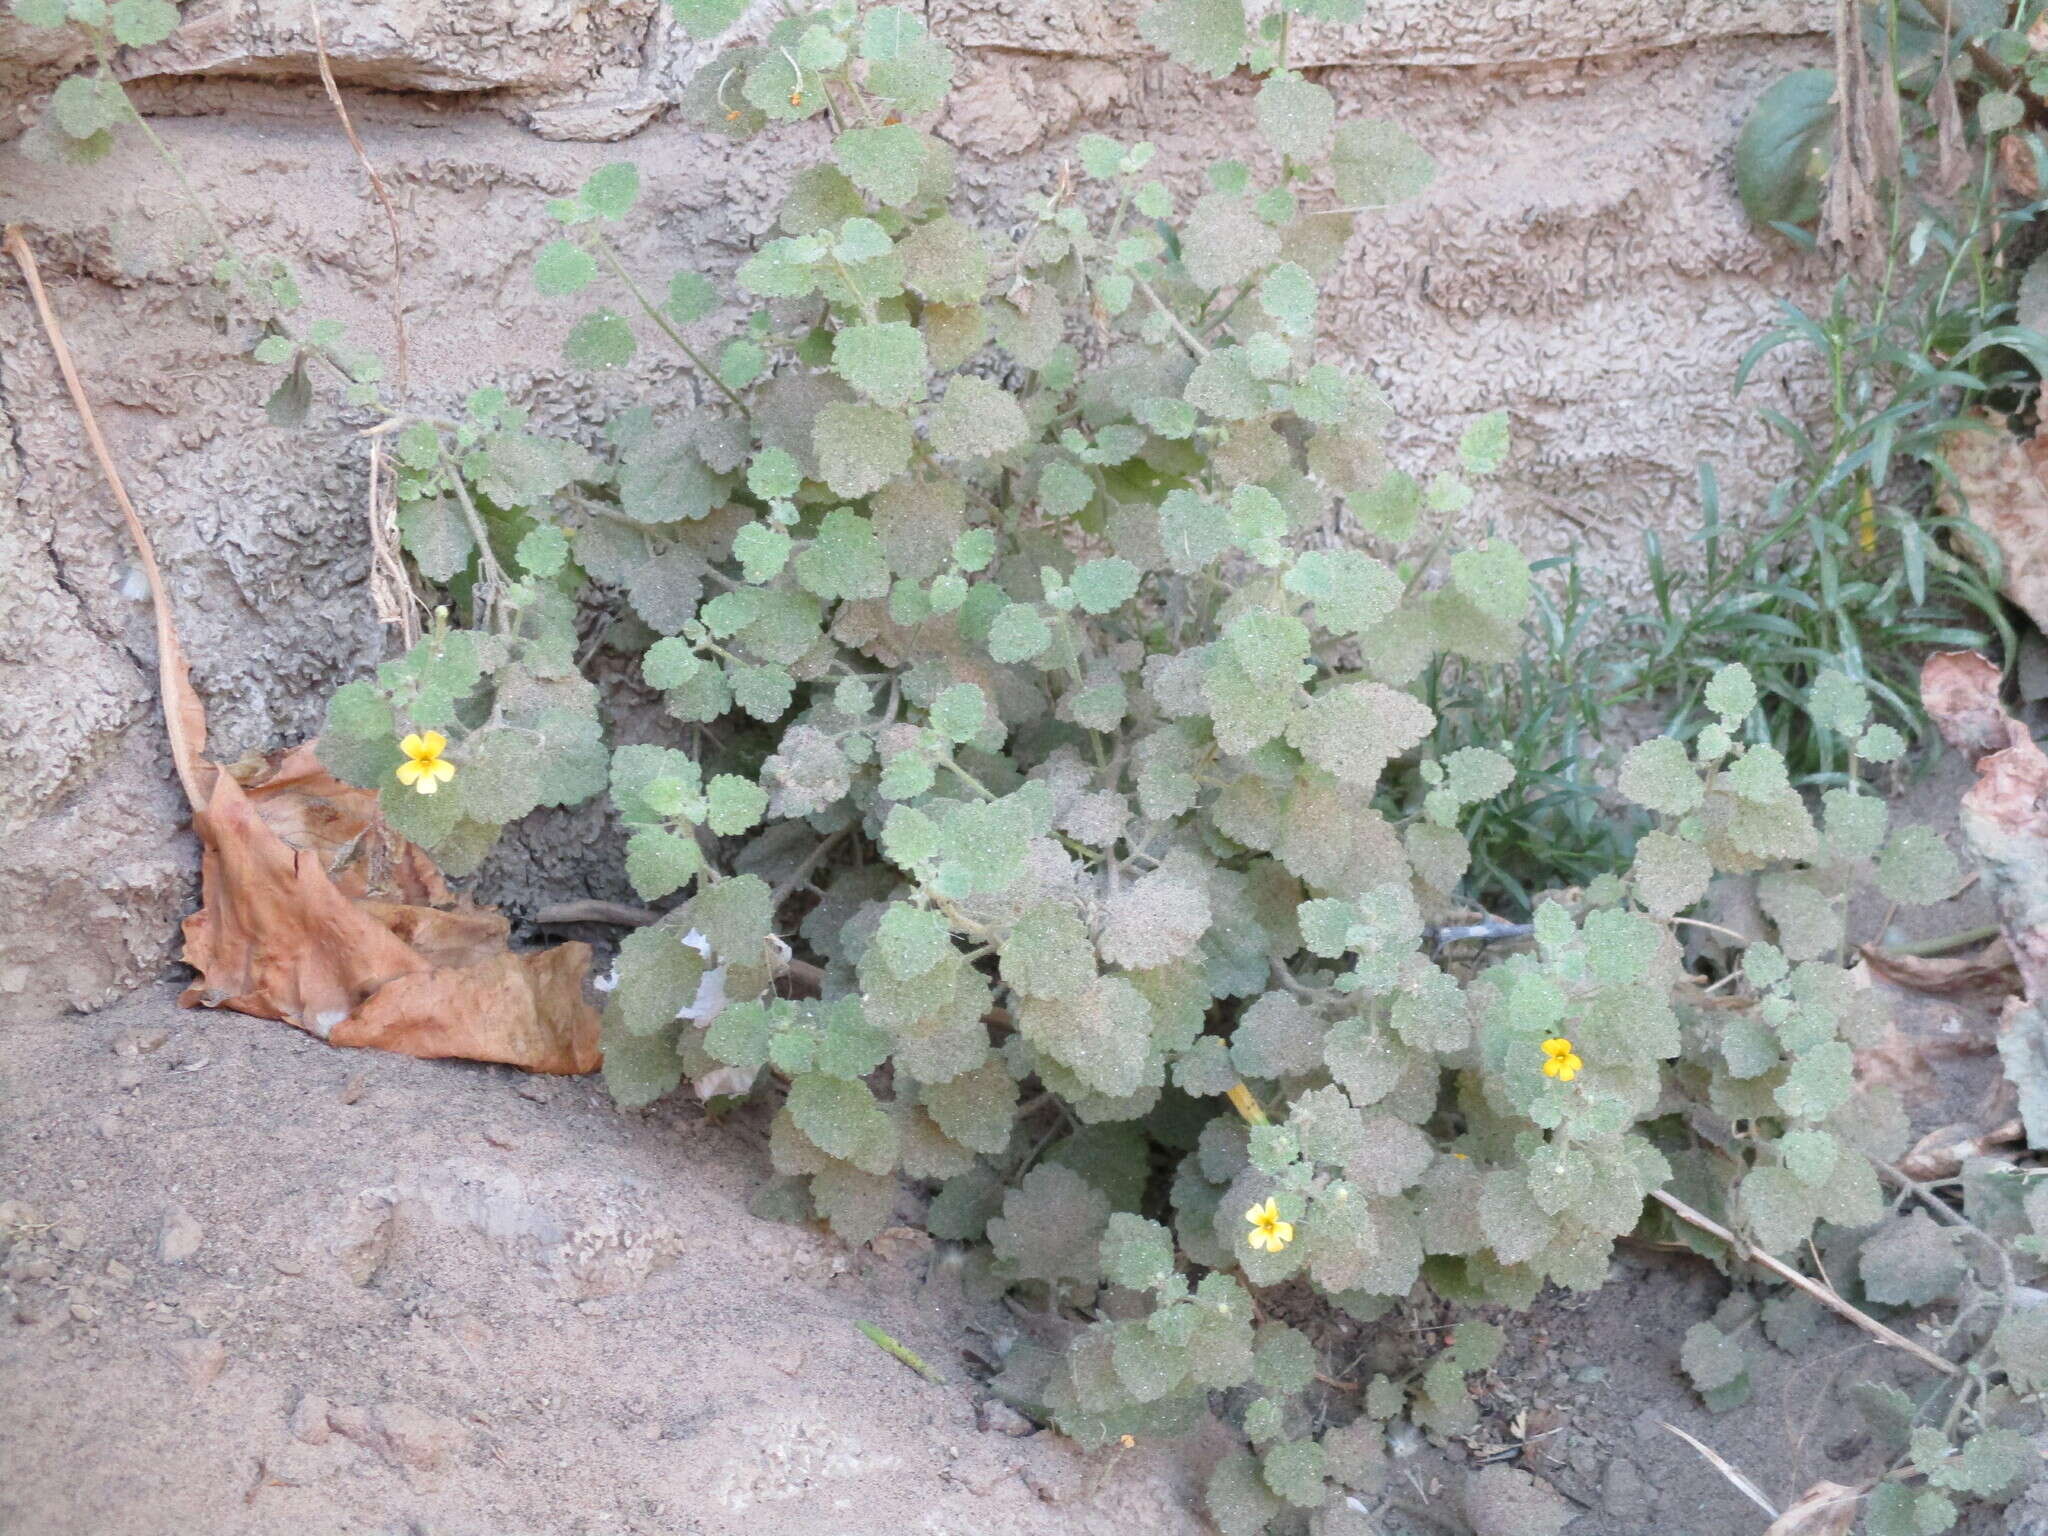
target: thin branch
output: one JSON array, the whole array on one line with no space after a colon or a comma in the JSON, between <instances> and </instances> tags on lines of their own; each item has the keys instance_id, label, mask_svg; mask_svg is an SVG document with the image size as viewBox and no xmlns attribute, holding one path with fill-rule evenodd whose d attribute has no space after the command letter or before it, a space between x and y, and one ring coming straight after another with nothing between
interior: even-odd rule
<instances>
[{"instance_id":1,"label":"thin branch","mask_svg":"<svg viewBox=\"0 0 2048 1536\"><path fill-rule=\"evenodd\" d=\"M1134 278L1136 287L1168 322L1186 345L1198 359L1206 359L1210 354L1212 349L1198 337L1165 302L1145 278Z\"/></svg>"},{"instance_id":2,"label":"thin branch","mask_svg":"<svg viewBox=\"0 0 2048 1536\"><path fill-rule=\"evenodd\" d=\"M153 599L159 691L174 766L192 809L203 810L208 802L214 769L202 760L206 739L205 709L192 685L152 544L112 459L41 279L35 257L19 227L10 225L4 232L4 248L19 266L88 442L125 521Z\"/></svg>"},{"instance_id":3,"label":"thin branch","mask_svg":"<svg viewBox=\"0 0 2048 1536\"><path fill-rule=\"evenodd\" d=\"M1715 933L1730 939L1745 947L1756 942L1751 937L1731 928L1706 920L1688 917L1679 916L1668 919L1672 923L1696 928Z\"/></svg>"},{"instance_id":4,"label":"thin branch","mask_svg":"<svg viewBox=\"0 0 2048 1536\"><path fill-rule=\"evenodd\" d=\"M1818 1283L1766 1253L1752 1248L1728 1229L1660 1189L1650 1195L1681 1220L1729 1244L1736 1254L1771 1271L1880 1341L1901 1350L1946 1375L1960 1376L1960 1368L1853 1306L1831 1288Z\"/></svg>"},{"instance_id":5,"label":"thin branch","mask_svg":"<svg viewBox=\"0 0 2048 1536\"><path fill-rule=\"evenodd\" d=\"M553 928L586 923L635 928L649 926L659 921L663 914L653 910L617 902L598 900L576 900L546 906L535 912L532 921L536 927Z\"/></svg>"},{"instance_id":6,"label":"thin branch","mask_svg":"<svg viewBox=\"0 0 2048 1536\"><path fill-rule=\"evenodd\" d=\"M495 617L498 598L507 584L506 575L491 546L488 529L470 496L460 468L437 438L440 461L477 546L480 576L473 590L472 607L476 606L476 594L481 593L481 606Z\"/></svg>"},{"instance_id":7,"label":"thin branch","mask_svg":"<svg viewBox=\"0 0 2048 1536\"><path fill-rule=\"evenodd\" d=\"M823 838L815 845L792 873L771 892L770 903L771 913L779 909L782 903L802 887L816 868L850 833L851 827L841 829Z\"/></svg>"},{"instance_id":8,"label":"thin branch","mask_svg":"<svg viewBox=\"0 0 2048 1536\"><path fill-rule=\"evenodd\" d=\"M1928 1186L1891 1164L1872 1157L1871 1161L1876 1168L1924 1206L1943 1224L1974 1236L1989 1250L1999 1269L2001 1282L2001 1305L2008 1304L2016 1284L2016 1277L2011 1259L2005 1247L1974 1222L1932 1194Z\"/></svg>"},{"instance_id":9,"label":"thin branch","mask_svg":"<svg viewBox=\"0 0 2048 1536\"><path fill-rule=\"evenodd\" d=\"M404 317L402 248L396 207L353 125L331 67L317 1L311 0L308 9L312 22L318 70L327 95L336 112L346 136L384 211L391 239L393 266L390 305L395 329L396 381L401 401L408 391L409 349Z\"/></svg>"},{"instance_id":10,"label":"thin branch","mask_svg":"<svg viewBox=\"0 0 2048 1536\"><path fill-rule=\"evenodd\" d=\"M608 242L600 236L593 236L593 243L607 266L647 316L684 355L697 370L723 393L744 418L751 420L751 411L744 401L695 350L663 313L649 299L627 271Z\"/></svg>"}]
</instances>

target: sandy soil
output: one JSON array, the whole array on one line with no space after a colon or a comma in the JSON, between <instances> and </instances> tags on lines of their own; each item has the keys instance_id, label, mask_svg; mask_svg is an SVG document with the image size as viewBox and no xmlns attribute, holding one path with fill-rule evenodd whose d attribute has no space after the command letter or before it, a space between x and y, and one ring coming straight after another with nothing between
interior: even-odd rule
<instances>
[{"instance_id":1,"label":"sandy soil","mask_svg":"<svg viewBox=\"0 0 2048 1536\"><path fill-rule=\"evenodd\" d=\"M1204 1531L1196 1489L1228 1432L1090 1458L990 1401L975 1376L1017 1336L1013 1316L962 1299L955 1262L920 1233L914 1195L872 1253L747 1213L765 1165L758 1122L709 1123L692 1104L621 1115L596 1080L533 1079L506 1069L333 1050L281 1024L177 1009L163 987L106 1012L0 1032L0 1529L8 1536L593 1536L615 1534L1166 1536ZM1499 1316L1511 1339L1499 1366L1476 1384L1482 1429L1449 1447L1400 1436L1379 1531L1630 1536L1653 1532L1761 1532L1768 1520L1666 1426L1699 1436L1783 1505L1821 1477L1847 1482L1883 1463L1845 1394L1860 1379L1910 1380L1913 1367L1828 1319L1789 1352L1751 1333L1753 1401L1720 1417L1707 1413L1677 1371L1682 1333L1725 1301L1729 1285L1697 1259L1626 1246L1596 1296L1547 1296L1527 1317ZM1950 1117L1992 1086L1982 1015L1945 1001L1904 1000L1906 1040L1941 1043L1923 1083L1921 1119ZM1438 1347L1451 1313L1433 1304L1327 1334L1332 1370L1392 1370ZM864 1339L855 1323L876 1322L947 1376L933 1386Z\"/></svg>"},{"instance_id":2,"label":"sandy soil","mask_svg":"<svg viewBox=\"0 0 2048 1536\"><path fill-rule=\"evenodd\" d=\"M964 1304L950 1264L908 1227L859 1254L823 1235L747 1215L763 1156L743 1127L710 1127L692 1107L621 1116L596 1080L536 1080L506 1069L333 1050L285 1026L232 1015L180 1012L163 988L109 1011L0 1033L0 1226L10 1231L0 1323L0 1529L12 1536L327 1536L595 1536L599 1533L902 1533L1196 1532L1187 1459L1154 1449L1091 1465L1066 1443L1004 1413L989 1419L959 1354L1008 1330L1007 1314ZM861 1336L857 1321L874 1321L943 1371L950 1385L931 1385Z\"/></svg>"}]
</instances>

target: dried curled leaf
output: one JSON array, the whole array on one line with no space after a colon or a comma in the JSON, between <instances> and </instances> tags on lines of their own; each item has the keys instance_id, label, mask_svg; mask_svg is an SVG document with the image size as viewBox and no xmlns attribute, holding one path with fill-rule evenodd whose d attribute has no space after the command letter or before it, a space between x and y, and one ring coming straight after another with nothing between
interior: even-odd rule
<instances>
[{"instance_id":1,"label":"dried curled leaf","mask_svg":"<svg viewBox=\"0 0 2048 1536\"><path fill-rule=\"evenodd\" d=\"M372 1047L411 1055L497 1061L541 1072L586 1073L598 1067L599 1019L581 993L590 958L589 946L574 942L531 954L508 949L509 925L503 915L453 899L427 856L385 826L372 793L340 784L304 745L259 768L246 791L232 772L216 773L211 798L193 821L202 843L202 906L184 922L185 959L200 975L180 999L188 1006L222 1007L291 1023L335 1045ZM330 868L322 849L346 850Z\"/></svg>"}]
</instances>

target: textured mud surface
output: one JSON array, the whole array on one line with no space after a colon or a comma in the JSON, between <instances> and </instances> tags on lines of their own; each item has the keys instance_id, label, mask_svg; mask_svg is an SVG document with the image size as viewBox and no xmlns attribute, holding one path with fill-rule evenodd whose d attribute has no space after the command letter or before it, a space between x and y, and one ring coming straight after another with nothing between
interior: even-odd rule
<instances>
[{"instance_id":1,"label":"textured mud surface","mask_svg":"<svg viewBox=\"0 0 2048 1536\"><path fill-rule=\"evenodd\" d=\"M975 1534L979 1536L1194 1536L1198 1485L1230 1433L1214 1425L1190 1442L1085 1456L989 1400L974 1378L1021 1333L1012 1313L963 1300L951 1258L923 1237L914 1196L872 1253L748 1213L766 1157L747 1117L716 1126L679 1103L621 1115L594 1080L537 1080L503 1069L333 1050L274 1022L176 1010L169 989L150 988L111 1010L0 1031L0 1527L13 1536L285 1536L303 1532L472 1536ZM1453 1530L1500 1536L1564 1527L1574 1536L1761 1530L1767 1521L1664 1424L1709 1443L1782 1506L1820 1478L1852 1483L1881 1461L1845 1393L1860 1379L1895 1379L1899 1358L1828 1318L1786 1349L1751 1335L1752 1402L1709 1415L1678 1372L1682 1333L1726 1300L1727 1284L1693 1257L1625 1246L1600 1293L1548 1296L1527 1316L1500 1315L1510 1341L1497 1367L1473 1383L1481 1429L1448 1447L1398 1435L1382 1536ZM1921 1118L1969 1112L1992 1083L1981 1013L1909 1000L1899 1054L1929 1071ZM1448 1312L1406 1308L1369 1327L1314 1323L1336 1371L1394 1370L1440 1346ZM856 1332L874 1321L942 1371L948 1385L926 1383Z\"/></svg>"},{"instance_id":2,"label":"textured mud surface","mask_svg":"<svg viewBox=\"0 0 2048 1536\"><path fill-rule=\"evenodd\" d=\"M1159 1449L1096 1464L1014 1416L981 1408L958 1353L1012 1327L1005 1312L969 1306L928 1239L904 1227L867 1253L746 1213L762 1153L744 1126L710 1127L693 1109L620 1116L594 1080L542 1080L499 1069L328 1049L289 1028L232 1015L181 1013L155 988L108 1012L0 1034L0 1078L9 1106L0 1139L0 1295L0 1526L15 1536L423 1532L436 1536L674 1533L1195 1532L1186 1462ZM950 1385L931 1385L866 1341L856 1322L873 1321L942 1369Z\"/></svg>"},{"instance_id":3,"label":"textured mud surface","mask_svg":"<svg viewBox=\"0 0 2048 1536\"><path fill-rule=\"evenodd\" d=\"M1357 240L1326 312L1330 338L1379 377L1404 414L1404 453L1448 444L1475 412L1508 406L1519 445L1510 471L1470 515L1551 554L1575 543L1609 581L1634 568L1641 529L1690 523L1696 458L1717 460L1728 507L1742 509L1774 461L1728 381L1776 299L1811 280L1741 218L1728 169L1742 112L1772 78L1824 55L1820 0L1541 0L1449 6L1406 0L1320 42L1309 61L1349 115L1398 114L1439 157L1443 173L1428 197ZM402 216L401 260L317 82L304 9L238 0L191 0L173 40L118 57L139 103L239 244L291 260L314 314L389 354L394 299L408 316L414 403L444 409L477 384L500 383L551 427L589 433L628 396L687 402L688 381L656 361L599 381L567 375L554 360L575 309L538 300L527 273L549 230L542 204L611 159L636 159L647 191L626 240L632 262L657 284L684 266L724 277L769 225L785 174L811 147L786 136L734 152L709 147L674 119L669 104L701 55L654 0L590 7L522 0L372 0L323 10L336 72ZM158 542L194 672L224 758L303 740L330 689L373 665L384 643L365 591L367 450L353 422L323 408L297 433L267 426L260 405L272 382L246 356L256 336L217 312L202 224L138 134L85 175L37 160L35 119L48 89L80 60L47 35L0 17L0 220L22 223L36 246L119 460ZM0 1020L107 1003L162 965L196 870L154 719L148 614L129 552L16 279L0 273L0 558L11 584L0 610ZM969 203L994 218L1046 184L1084 131L1154 139L1164 173L1184 183L1222 145L1253 144L1248 82L1200 83L1148 56L1125 0L933 0L930 23L961 54L960 89L938 132L958 146ZM487 868L483 895L519 910L577 894L616 896L617 867L588 815L539 819Z\"/></svg>"}]
</instances>

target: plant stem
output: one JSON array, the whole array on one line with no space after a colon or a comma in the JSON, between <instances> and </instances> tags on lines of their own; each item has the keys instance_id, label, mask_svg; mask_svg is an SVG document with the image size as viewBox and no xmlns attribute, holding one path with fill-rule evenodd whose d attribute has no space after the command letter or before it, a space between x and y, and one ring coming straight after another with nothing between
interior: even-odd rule
<instances>
[{"instance_id":1,"label":"plant stem","mask_svg":"<svg viewBox=\"0 0 2048 1536\"><path fill-rule=\"evenodd\" d=\"M876 1325L865 1322L855 1324L860 1332L878 1347L903 1363L934 1384L945 1385L946 1378L920 1357Z\"/></svg>"},{"instance_id":2,"label":"plant stem","mask_svg":"<svg viewBox=\"0 0 2048 1536\"><path fill-rule=\"evenodd\" d=\"M958 763L951 753L938 760L986 800L993 801L1000 798L979 779Z\"/></svg>"},{"instance_id":3,"label":"plant stem","mask_svg":"<svg viewBox=\"0 0 2048 1536\"><path fill-rule=\"evenodd\" d=\"M1263 1126L1270 1123L1268 1115L1246 1085L1240 1082L1232 1086L1226 1093L1226 1097L1247 1124L1253 1126Z\"/></svg>"},{"instance_id":4,"label":"plant stem","mask_svg":"<svg viewBox=\"0 0 2048 1536\"><path fill-rule=\"evenodd\" d=\"M394 328L396 382L401 401L408 392L409 370L409 347L403 293L403 258L399 224L395 206L350 117L331 66L317 0L310 0L308 7L314 35L318 68L326 95L386 217L392 248L393 271L390 305Z\"/></svg>"},{"instance_id":5,"label":"plant stem","mask_svg":"<svg viewBox=\"0 0 2048 1536\"><path fill-rule=\"evenodd\" d=\"M238 259L238 254L215 218L211 207L198 193L189 178L180 159L152 127L128 95L125 86L114 77L110 59L102 44L95 49L101 64L109 79L114 79L133 120L164 164L169 169L184 195L202 221L212 242L227 256Z\"/></svg>"},{"instance_id":6,"label":"plant stem","mask_svg":"<svg viewBox=\"0 0 2048 1536\"><path fill-rule=\"evenodd\" d=\"M1163 300L1147 279L1134 276L1133 280L1138 289L1167 321L1197 359L1207 359L1212 349L1198 337Z\"/></svg>"},{"instance_id":7,"label":"plant stem","mask_svg":"<svg viewBox=\"0 0 2048 1536\"><path fill-rule=\"evenodd\" d=\"M772 891L769 906L771 913L777 910L781 904L802 887L815 869L850 833L851 828L841 828L818 842L791 874Z\"/></svg>"},{"instance_id":8,"label":"plant stem","mask_svg":"<svg viewBox=\"0 0 2048 1536\"><path fill-rule=\"evenodd\" d=\"M696 351L669 320L649 299L625 268L610 244L600 235L592 235L592 242L606 265L648 317L706 379L718 388L744 417L751 421L751 412L743 400Z\"/></svg>"},{"instance_id":9,"label":"plant stem","mask_svg":"<svg viewBox=\"0 0 2048 1536\"><path fill-rule=\"evenodd\" d=\"M481 605L495 621L497 617L497 600L508 580L492 549L488 530L471 498L462 473L449 454L444 443L437 437L437 453L477 546L480 575L475 596L481 597Z\"/></svg>"},{"instance_id":10,"label":"plant stem","mask_svg":"<svg viewBox=\"0 0 2048 1536\"><path fill-rule=\"evenodd\" d=\"M1853 1306L1834 1290L1798 1272L1767 1253L1752 1248L1730 1230L1663 1191L1653 1191L1650 1197L1666 1207L1679 1219L1729 1244L1736 1254L1771 1271L1877 1339L1908 1354L1949 1377L1961 1376L1960 1368Z\"/></svg>"},{"instance_id":11,"label":"plant stem","mask_svg":"<svg viewBox=\"0 0 2048 1536\"><path fill-rule=\"evenodd\" d=\"M1933 939L1883 946L1883 954L1893 957L1929 957L1943 955L1997 938L2002 930L1998 925L1988 925L1968 929Z\"/></svg>"},{"instance_id":12,"label":"plant stem","mask_svg":"<svg viewBox=\"0 0 2048 1536\"><path fill-rule=\"evenodd\" d=\"M2007 1249L1977 1225L1945 1202L1935 1198L1924 1185L1891 1164L1872 1158L1873 1164L1885 1175L1914 1197L1944 1224L1972 1235L1991 1253L1999 1269L2001 1284L2000 1295L2001 1311L2009 1302L2017 1280Z\"/></svg>"}]
</instances>

